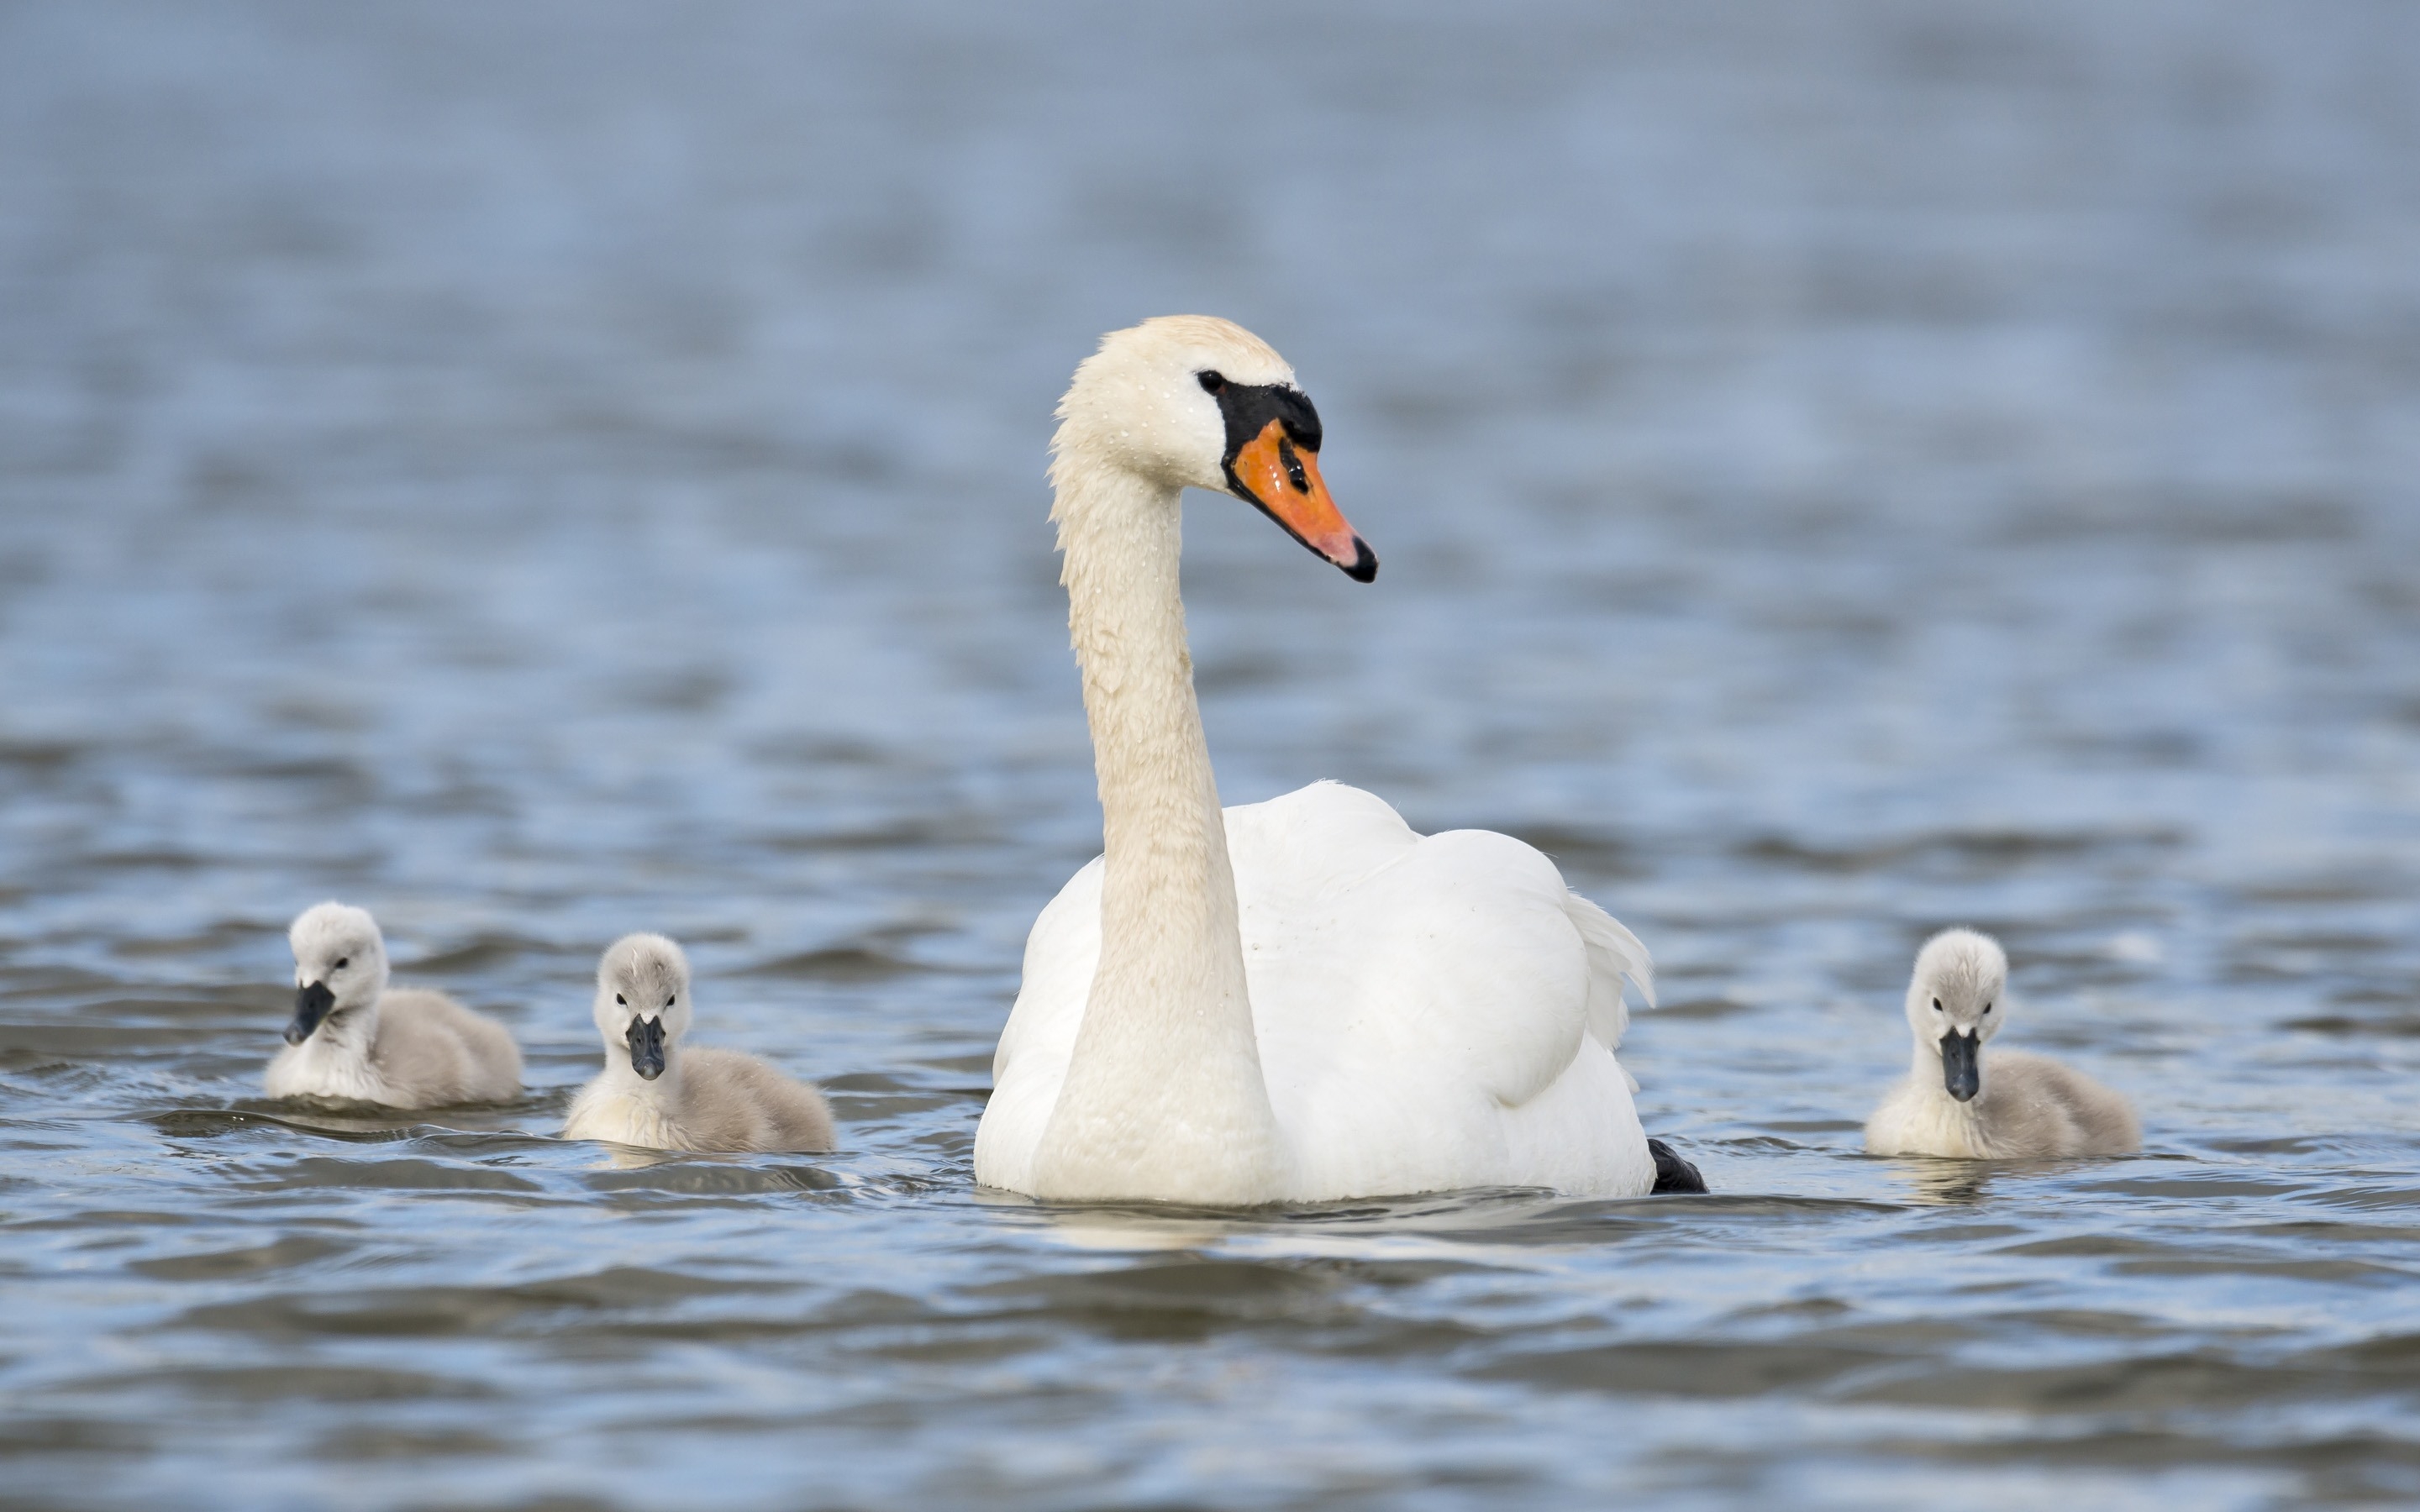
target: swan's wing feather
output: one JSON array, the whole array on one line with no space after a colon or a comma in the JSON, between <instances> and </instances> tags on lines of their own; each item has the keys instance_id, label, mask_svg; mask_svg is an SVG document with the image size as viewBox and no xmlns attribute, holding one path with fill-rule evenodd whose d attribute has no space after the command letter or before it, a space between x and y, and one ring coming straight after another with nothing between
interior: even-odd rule
<instances>
[{"instance_id":1,"label":"swan's wing feather","mask_svg":"<svg viewBox=\"0 0 2420 1512\"><path fill-rule=\"evenodd\" d=\"M1025 1190L1027 1173L1065 1076L1099 958L1103 859L1096 857L1078 872L1042 911L1028 936L1019 992L995 1052L992 1094L978 1127L974 1174L980 1183L1013 1190Z\"/></svg>"},{"instance_id":2,"label":"swan's wing feather","mask_svg":"<svg viewBox=\"0 0 2420 1512\"><path fill-rule=\"evenodd\" d=\"M1389 804L1368 792L1324 779L1269 800L1227 808L1222 816L1240 887L1249 885L1269 898L1310 899L1340 891L1375 869L1399 859L1421 841Z\"/></svg>"},{"instance_id":3,"label":"swan's wing feather","mask_svg":"<svg viewBox=\"0 0 2420 1512\"><path fill-rule=\"evenodd\" d=\"M1592 987L1590 959L1562 904L1569 892L1550 861L1529 845L1496 832L1460 829L1427 837L1406 858L1369 883L1361 927L1372 944L1365 980L1424 1020L1448 1073L1474 1082L1504 1108L1523 1105L1564 1073L1579 1052Z\"/></svg>"},{"instance_id":4,"label":"swan's wing feather","mask_svg":"<svg viewBox=\"0 0 2420 1512\"><path fill-rule=\"evenodd\" d=\"M1466 829L1420 838L1376 796L1333 784L1322 784L1228 813L1253 1009L1264 1072L1306 1196L1524 1182L1574 1191L1644 1191L1653 1175L1614 1044L1623 979L1647 980L1647 952L1625 929L1571 894L1552 862L1534 848L1502 834Z\"/></svg>"},{"instance_id":5,"label":"swan's wing feather","mask_svg":"<svg viewBox=\"0 0 2420 1512\"><path fill-rule=\"evenodd\" d=\"M1652 956L1638 937L1592 901L1574 891L1566 891L1563 907L1586 946L1591 969L1588 1013L1589 1030L1610 1049L1619 1049L1628 1024L1628 1011L1623 993L1624 980L1635 986L1650 1008L1656 1002Z\"/></svg>"},{"instance_id":6,"label":"swan's wing feather","mask_svg":"<svg viewBox=\"0 0 2420 1512\"><path fill-rule=\"evenodd\" d=\"M993 1072L996 1083L1009 1075L1014 1062L1031 1056L1064 1055L1072 1046L1097 964L1100 945L1100 904L1104 862L1097 856L1072 877L1038 916L1030 933L1024 954L1019 993L996 1050Z\"/></svg>"}]
</instances>

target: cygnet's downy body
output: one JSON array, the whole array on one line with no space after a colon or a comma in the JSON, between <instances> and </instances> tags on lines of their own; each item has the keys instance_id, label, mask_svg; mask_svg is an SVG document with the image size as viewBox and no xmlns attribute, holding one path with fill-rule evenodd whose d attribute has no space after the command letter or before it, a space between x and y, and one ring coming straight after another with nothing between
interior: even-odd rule
<instances>
[{"instance_id":1,"label":"cygnet's downy body","mask_svg":"<svg viewBox=\"0 0 2420 1512\"><path fill-rule=\"evenodd\" d=\"M1985 1049L2008 1019L2006 954L1996 941L1977 932L1955 928L1931 937L1917 956L1904 1009L1916 1041L1910 1072L1885 1099L1866 1126L1869 1153L1990 1160L2026 1160L2123 1155L2140 1149L2140 1128L2133 1109L2123 1096L2058 1062L2024 1052Z\"/></svg>"},{"instance_id":2,"label":"cygnet's downy body","mask_svg":"<svg viewBox=\"0 0 2420 1512\"><path fill-rule=\"evenodd\" d=\"M682 1044L691 1020L690 966L679 946L665 936L642 933L618 940L601 958L593 1012L605 1050L606 1069L575 1098L563 1132L566 1138L607 1141L657 1149L738 1152L822 1152L833 1149L833 1124L821 1092L748 1054Z\"/></svg>"},{"instance_id":3,"label":"cygnet's downy body","mask_svg":"<svg viewBox=\"0 0 2420 1512\"><path fill-rule=\"evenodd\" d=\"M521 1057L507 1028L435 991L388 988L389 966L379 925L364 909L331 902L316 905L296 918L288 935L295 960L296 1011L284 1034L287 1045L273 1057L265 1075L266 1090L273 1097L312 1096L373 1103L404 1108L512 1100L520 1095Z\"/></svg>"}]
</instances>

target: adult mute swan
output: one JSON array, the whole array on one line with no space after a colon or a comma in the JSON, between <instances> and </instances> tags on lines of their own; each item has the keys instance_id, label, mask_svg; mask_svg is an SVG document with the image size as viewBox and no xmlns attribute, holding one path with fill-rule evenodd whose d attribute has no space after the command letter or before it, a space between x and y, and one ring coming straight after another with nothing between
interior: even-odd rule
<instances>
[{"instance_id":1,"label":"adult mute swan","mask_svg":"<svg viewBox=\"0 0 2420 1512\"><path fill-rule=\"evenodd\" d=\"M780 1152L821 1152L833 1149L833 1123L820 1091L744 1053L682 1045L692 1014L690 964L677 944L660 934L638 933L615 941L600 961L592 1011L606 1051L605 1070L577 1094L562 1136L672 1150Z\"/></svg>"},{"instance_id":2,"label":"adult mute swan","mask_svg":"<svg viewBox=\"0 0 2420 1512\"><path fill-rule=\"evenodd\" d=\"M1877 1108L1866 1129L1869 1153L1995 1160L2050 1159L2129 1154L2140 1148L2140 1128L2133 1110L2121 1094L2054 1060L2018 1051L1982 1051L2008 1021L2007 956L1995 939L1973 931L1956 928L1932 936L1918 952L1904 1007L1915 1040L1912 1070Z\"/></svg>"},{"instance_id":3,"label":"adult mute swan","mask_svg":"<svg viewBox=\"0 0 2420 1512\"><path fill-rule=\"evenodd\" d=\"M995 1088L976 1134L975 1176L982 1184L1060 1200L1150 1199L1222 1207L1507 1185L1625 1196L1654 1190L1663 1155L1675 1189L1703 1190L1684 1162L1649 1147L1614 1051L1626 1022L1625 978L1652 1002L1651 958L1633 933L1568 887L1545 856L1509 836L1472 830L1419 837L1379 797L1331 781L1221 812L1196 700L1179 588L1180 494L1187 486L1234 493L1358 582L1374 578L1376 559L1332 502L1318 471L1321 424L1285 361L1248 331L1218 318L1171 316L1109 334L1077 371L1053 444L1054 515L1104 816L1105 850L1047 904L1029 935L1021 990L995 1053Z\"/></svg>"},{"instance_id":4,"label":"adult mute swan","mask_svg":"<svg viewBox=\"0 0 2420 1512\"><path fill-rule=\"evenodd\" d=\"M271 1097L316 1096L419 1108L457 1103L506 1101L520 1096L520 1055L507 1028L435 991L388 988L389 967L381 933L372 916L363 909L331 902L316 905L296 918L289 931L297 988L295 1015L283 1033L287 1045L273 1057L265 1075L266 1089Z\"/></svg>"}]
</instances>

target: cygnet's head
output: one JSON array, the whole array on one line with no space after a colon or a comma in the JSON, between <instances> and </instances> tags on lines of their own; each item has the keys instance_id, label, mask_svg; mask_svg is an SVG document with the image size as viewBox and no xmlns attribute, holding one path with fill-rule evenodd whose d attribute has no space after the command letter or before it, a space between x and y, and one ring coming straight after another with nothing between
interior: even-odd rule
<instances>
[{"instance_id":1,"label":"cygnet's head","mask_svg":"<svg viewBox=\"0 0 2420 1512\"><path fill-rule=\"evenodd\" d=\"M600 963L593 1014L609 1057L626 1053L634 1072L651 1081L665 1072L675 1046L690 1023L690 965L679 945L663 935L644 933L624 936L606 950Z\"/></svg>"},{"instance_id":2,"label":"cygnet's head","mask_svg":"<svg viewBox=\"0 0 2420 1512\"><path fill-rule=\"evenodd\" d=\"M1096 353L1080 364L1060 408L1053 478L1064 486L1084 461L1102 462L1160 485L1229 493L1261 509L1302 544L1360 582L1375 578L1377 559L1337 509L1319 473L1322 423L1289 365L1267 344L1235 324L1211 316L1160 316L1105 336Z\"/></svg>"},{"instance_id":3,"label":"cygnet's head","mask_svg":"<svg viewBox=\"0 0 2420 1512\"><path fill-rule=\"evenodd\" d=\"M389 966L380 927L366 910L329 901L306 909L290 926L289 942L295 961L296 1010L283 1035L288 1044L301 1045L331 1017L342 1017L373 1007L388 983Z\"/></svg>"},{"instance_id":4,"label":"cygnet's head","mask_svg":"<svg viewBox=\"0 0 2420 1512\"><path fill-rule=\"evenodd\" d=\"M2007 1016L2006 985L2008 964L2004 950L1993 938L1968 929L1951 929L1933 935L1918 952L1906 999L1905 1011L1919 1044L1931 1047L1941 1059L1946 1091L1960 1103L1970 1101L1981 1091L1979 1046L1998 1032Z\"/></svg>"}]
</instances>

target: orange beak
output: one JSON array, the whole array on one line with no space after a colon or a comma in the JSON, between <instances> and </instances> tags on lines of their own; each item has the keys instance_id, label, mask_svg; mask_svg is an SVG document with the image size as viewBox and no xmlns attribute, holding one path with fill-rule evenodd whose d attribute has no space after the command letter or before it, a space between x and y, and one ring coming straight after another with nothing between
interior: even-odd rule
<instances>
[{"instance_id":1,"label":"orange beak","mask_svg":"<svg viewBox=\"0 0 2420 1512\"><path fill-rule=\"evenodd\" d=\"M1378 561L1336 506L1321 478L1316 453L1300 447L1287 435L1283 420L1273 419L1233 456L1229 471L1241 494L1266 512L1300 542L1359 582L1374 579Z\"/></svg>"}]
</instances>

